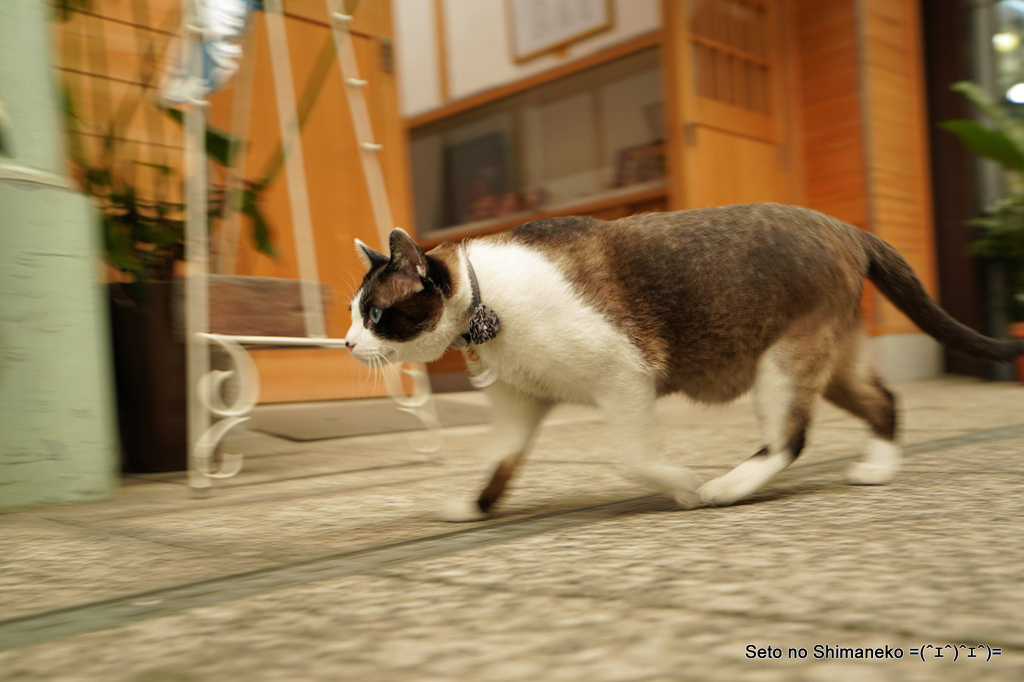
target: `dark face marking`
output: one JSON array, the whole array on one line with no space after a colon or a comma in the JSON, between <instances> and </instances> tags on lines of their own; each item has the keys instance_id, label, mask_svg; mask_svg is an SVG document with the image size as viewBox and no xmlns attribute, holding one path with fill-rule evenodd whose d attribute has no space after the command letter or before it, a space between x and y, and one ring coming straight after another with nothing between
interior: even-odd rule
<instances>
[{"instance_id":1,"label":"dark face marking","mask_svg":"<svg viewBox=\"0 0 1024 682\"><path fill-rule=\"evenodd\" d=\"M398 342L409 341L435 328L443 308L443 298L433 285L424 286L419 280L413 280L385 269L369 281L361 301L360 311L365 326L380 338ZM371 316L373 309L379 310L379 319L375 323Z\"/></svg>"},{"instance_id":2,"label":"dark face marking","mask_svg":"<svg viewBox=\"0 0 1024 682\"><path fill-rule=\"evenodd\" d=\"M407 342L435 329L443 311L445 301L453 292L452 280L448 266L443 259L425 255L407 235L396 230L391 237L392 257L386 260L371 257L371 270L366 273L360 288L362 292L359 311L365 327L381 338L397 342Z\"/></svg>"}]
</instances>

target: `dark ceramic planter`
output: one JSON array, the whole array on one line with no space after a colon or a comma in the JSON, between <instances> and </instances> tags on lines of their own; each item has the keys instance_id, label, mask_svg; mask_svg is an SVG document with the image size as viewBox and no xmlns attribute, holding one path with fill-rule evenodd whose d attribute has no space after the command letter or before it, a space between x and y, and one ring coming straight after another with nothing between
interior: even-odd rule
<instances>
[{"instance_id":1,"label":"dark ceramic planter","mask_svg":"<svg viewBox=\"0 0 1024 682\"><path fill-rule=\"evenodd\" d=\"M135 307L123 305L124 295L111 296L111 322L120 438L122 446L122 470L126 472L147 473L185 470L187 466L186 356L183 338L172 328L171 285L167 283L152 283L140 292L135 284L119 285L124 292L141 303Z\"/></svg>"}]
</instances>

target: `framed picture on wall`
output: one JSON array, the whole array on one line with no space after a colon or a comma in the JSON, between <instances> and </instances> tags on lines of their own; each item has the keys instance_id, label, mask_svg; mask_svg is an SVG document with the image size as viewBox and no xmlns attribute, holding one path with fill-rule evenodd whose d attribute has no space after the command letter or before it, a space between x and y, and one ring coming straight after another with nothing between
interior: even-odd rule
<instances>
[{"instance_id":1,"label":"framed picture on wall","mask_svg":"<svg viewBox=\"0 0 1024 682\"><path fill-rule=\"evenodd\" d=\"M506 0L510 20L512 55L515 62L522 62L563 47L571 43L612 28L614 21L612 0Z\"/></svg>"}]
</instances>

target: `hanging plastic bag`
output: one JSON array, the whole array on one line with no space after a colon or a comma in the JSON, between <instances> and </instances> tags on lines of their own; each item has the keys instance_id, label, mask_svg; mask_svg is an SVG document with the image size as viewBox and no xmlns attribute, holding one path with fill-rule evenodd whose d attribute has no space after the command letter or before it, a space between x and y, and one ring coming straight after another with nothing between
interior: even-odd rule
<instances>
[{"instance_id":1,"label":"hanging plastic bag","mask_svg":"<svg viewBox=\"0 0 1024 682\"><path fill-rule=\"evenodd\" d=\"M248 28L250 15L255 5L247 0L193 0L191 11L184 17L180 40L165 72L161 86L162 100L166 106L177 106L190 101L203 99L210 93L221 89L238 69L238 63L242 56L242 42ZM202 61L201 76L189 68L190 51L185 47L191 43L189 23L202 27L200 38L202 42Z\"/></svg>"}]
</instances>

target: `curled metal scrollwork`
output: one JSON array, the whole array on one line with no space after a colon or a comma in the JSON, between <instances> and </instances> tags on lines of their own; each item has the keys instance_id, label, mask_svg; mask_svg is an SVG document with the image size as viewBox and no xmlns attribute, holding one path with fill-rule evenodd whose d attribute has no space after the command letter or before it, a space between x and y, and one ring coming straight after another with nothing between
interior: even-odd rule
<instances>
[{"instance_id":1,"label":"curled metal scrollwork","mask_svg":"<svg viewBox=\"0 0 1024 682\"><path fill-rule=\"evenodd\" d=\"M199 400L208 411L221 419L213 424L200 436L193 451L194 465L204 476L218 479L229 478L239 473L243 464L243 454L215 453L219 444L229 430L248 420L259 396L259 378L257 368L249 353L233 338L206 333L205 338L221 347L225 351L233 369L227 370L212 370L201 378L196 388ZM237 377L231 397L227 396L228 380Z\"/></svg>"}]
</instances>

